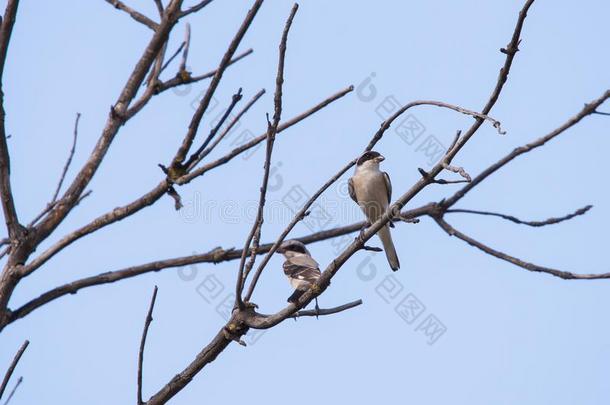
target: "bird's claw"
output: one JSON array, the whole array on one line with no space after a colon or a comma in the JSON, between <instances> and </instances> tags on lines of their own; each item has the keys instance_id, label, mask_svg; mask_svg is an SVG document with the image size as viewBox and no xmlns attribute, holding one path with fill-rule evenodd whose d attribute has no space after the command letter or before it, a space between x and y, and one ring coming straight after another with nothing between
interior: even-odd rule
<instances>
[{"instance_id":1,"label":"bird's claw","mask_svg":"<svg viewBox=\"0 0 610 405\"><path fill-rule=\"evenodd\" d=\"M366 227L362 227L358 235L355 239L356 241L362 244L364 244L365 240L364 239L364 234L366 230Z\"/></svg>"}]
</instances>

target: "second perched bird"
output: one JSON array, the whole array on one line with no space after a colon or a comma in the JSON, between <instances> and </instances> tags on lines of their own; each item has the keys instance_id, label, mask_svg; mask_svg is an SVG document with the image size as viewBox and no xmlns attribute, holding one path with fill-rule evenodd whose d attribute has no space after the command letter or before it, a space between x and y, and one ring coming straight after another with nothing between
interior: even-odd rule
<instances>
[{"instance_id":1,"label":"second perched bird","mask_svg":"<svg viewBox=\"0 0 610 405\"><path fill-rule=\"evenodd\" d=\"M384 214L388 207L391 200L392 188L391 182L388 173L380 171L379 164L385 159L380 153L373 151L366 152L358 159L354 175L350 178L348 183L350 196L361 208L366 216L369 223L371 224L375 222ZM382 244L388 261L392 270L395 271L399 269L400 265L392 239L389 228L393 227L393 223L389 222L377 232Z\"/></svg>"},{"instance_id":2,"label":"second perched bird","mask_svg":"<svg viewBox=\"0 0 610 405\"><path fill-rule=\"evenodd\" d=\"M292 304L297 301L302 294L310 288L317 281L321 274L318 263L311 257L310 253L302 242L295 240L289 240L283 242L277 251L285 256L286 260L283 265L283 270L291 285L295 290L293 294L286 300ZM316 299L316 310L318 310L317 297Z\"/></svg>"}]
</instances>

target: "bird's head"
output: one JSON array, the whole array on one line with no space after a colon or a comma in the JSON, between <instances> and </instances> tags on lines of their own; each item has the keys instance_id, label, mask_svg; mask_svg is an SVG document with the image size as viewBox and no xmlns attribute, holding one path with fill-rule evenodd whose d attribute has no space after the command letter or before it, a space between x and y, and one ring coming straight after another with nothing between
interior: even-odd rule
<instances>
[{"instance_id":1,"label":"bird's head","mask_svg":"<svg viewBox=\"0 0 610 405\"><path fill-rule=\"evenodd\" d=\"M357 161L357 166L362 167L360 166L373 165L377 165L385 159L379 152L373 151L368 151L364 153L363 153Z\"/></svg>"},{"instance_id":2,"label":"bird's head","mask_svg":"<svg viewBox=\"0 0 610 405\"><path fill-rule=\"evenodd\" d=\"M277 250L277 252L284 254L287 257L291 257L297 254L305 254L310 255L310 254L305 245L301 242L297 240L288 240L283 242Z\"/></svg>"}]
</instances>

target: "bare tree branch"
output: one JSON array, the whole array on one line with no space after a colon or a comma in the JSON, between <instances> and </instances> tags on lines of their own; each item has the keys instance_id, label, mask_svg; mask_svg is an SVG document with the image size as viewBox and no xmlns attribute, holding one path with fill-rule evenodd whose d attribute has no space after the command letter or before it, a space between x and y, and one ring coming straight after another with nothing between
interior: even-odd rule
<instances>
[{"instance_id":1,"label":"bare tree branch","mask_svg":"<svg viewBox=\"0 0 610 405\"><path fill-rule=\"evenodd\" d=\"M127 6L122 2L118 0L106 0L106 2L110 4L116 8L127 13L136 21L146 26L155 32L158 28L158 24L146 16L134 9Z\"/></svg>"},{"instance_id":2,"label":"bare tree branch","mask_svg":"<svg viewBox=\"0 0 610 405\"><path fill-rule=\"evenodd\" d=\"M92 178L114 139L119 129L125 122L125 113L130 103L135 96L145 77L167 40L170 31L177 21L177 16L182 0L172 0L165 10L164 17L131 74L116 103L111 109L106 125L91 155L61 199L62 203L57 205L42 221L35 229L35 243L39 242L48 236L62 221L68 214Z\"/></svg>"},{"instance_id":3,"label":"bare tree branch","mask_svg":"<svg viewBox=\"0 0 610 405\"><path fill-rule=\"evenodd\" d=\"M190 49L191 28L189 23L186 23L185 35L183 52L180 64L178 69L179 73L186 72L186 65L188 57L189 47Z\"/></svg>"},{"instance_id":4,"label":"bare tree branch","mask_svg":"<svg viewBox=\"0 0 610 405\"><path fill-rule=\"evenodd\" d=\"M131 107L125 112L125 119L129 119L135 115L151 100L154 95L157 95L177 86L195 83L214 76L218 70L214 70L199 76L185 75L178 72L175 77L164 82L157 82L155 86L151 86L149 92L145 92L139 99L132 103ZM232 65L247 56L253 53L253 49L248 49L231 60L227 66L228 67ZM167 63L168 65L175 56L172 56ZM159 74L165 69L162 65ZM174 54L177 55L182 48L181 46L178 51Z\"/></svg>"},{"instance_id":5,"label":"bare tree branch","mask_svg":"<svg viewBox=\"0 0 610 405\"><path fill-rule=\"evenodd\" d=\"M332 278L353 254L362 248L369 239L398 214L403 207L415 196L428 185L432 183L434 178L444 169L443 164L450 164L452 159L476 132L484 121L482 118L476 118L475 122L464 135L457 140L455 146L449 150L441 160L432 169L429 176L422 176L416 183L391 205L383 215L357 238L337 257L328 265L311 289L305 292L296 302L289 305L272 316L265 316L257 314L252 307L241 320L246 326L259 329L271 328L294 314L297 310L304 307L316 297L323 293L328 286ZM497 100L509 73L517 48L524 19L533 0L528 0L519 14L519 16L511 42L504 52L507 56L495 87L489 100L481 113L487 115ZM384 127L390 127L387 119L378 132L379 138L383 135ZM403 112L410 105L407 105L397 111L395 115ZM374 136L371 143L376 142L378 136Z\"/></svg>"},{"instance_id":6,"label":"bare tree branch","mask_svg":"<svg viewBox=\"0 0 610 405\"><path fill-rule=\"evenodd\" d=\"M319 316L335 314L353 308L362 304L363 303L361 299L339 306L327 309L311 310L301 310L295 313L293 317L295 318L300 317L315 317Z\"/></svg>"},{"instance_id":7,"label":"bare tree branch","mask_svg":"<svg viewBox=\"0 0 610 405\"><path fill-rule=\"evenodd\" d=\"M18 219L11 188L10 177L10 158L6 139L7 137L5 124L6 114L4 108L3 77L4 68L11 36L16 17L19 1L17 0L9 0L6 7L0 27L0 197L9 237L9 239L16 239L20 237L22 229Z\"/></svg>"},{"instance_id":8,"label":"bare tree branch","mask_svg":"<svg viewBox=\"0 0 610 405\"><path fill-rule=\"evenodd\" d=\"M201 1L197 4L181 12L180 17L181 18L182 18L189 15L190 14L195 13L199 11L212 2L214 0L204 0L202 1Z\"/></svg>"},{"instance_id":9,"label":"bare tree branch","mask_svg":"<svg viewBox=\"0 0 610 405\"><path fill-rule=\"evenodd\" d=\"M36 309L58 298L68 295L72 295L84 288L111 283L148 273L173 268L202 263L218 263L240 259L243 251L239 249L228 248L230 249L217 248L205 253L155 261L114 271L106 272L74 281L55 288L30 301L11 313L11 322L24 317ZM309 244L341 236L360 231L366 223L362 221L350 225L317 232L306 236L295 238L305 244ZM409 220L433 213L435 209L433 203L411 210L406 210L393 221L400 221ZM257 254L267 253L275 243L260 244Z\"/></svg>"},{"instance_id":10,"label":"bare tree branch","mask_svg":"<svg viewBox=\"0 0 610 405\"><path fill-rule=\"evenodd\" d=\"M540 227L548 225L555 224L571 219L577 216L583 215L593 207L592 205L588 205L579 209L574 212L561 217L554 217L541 221L523 221L516 217L509 215L486 211L463 209L447 209L444 213L465 213L489 216L494 216L502 218L517 224L521 224L533 227Z\"/></svg>"},{"instance_id":11,"label":"bare tree branch","mask_svg":"<svg viewBox=\"0 0 610 405\"><path fill-rule=\"evenodd\" d=\"M198 82L202 80L207 79L213 77L217 73L218 68L207 73L197 76L188 75L190 77L186 77L178 72L174 78L168 80L158 84L156 90L156 94L159 94L169 89L182 85L190 84ZM239 54L229 61L227 67L232 65L237 62L253 53L253 49L251 48ZM136 105L134 102L134 107Z\"/></svg>"},{"instance_id":12,"label":"bare tree branch","mask_svg":"<svg viewBox=\"0 0 610 405\"><path fill-rule=\"evenodd\" d=\"M202 118L205 113L222 77L224 72L240 43L255 17L264 0L256 0L252 7L248 12L242 24L230 44L220 63L218 68L190 123L187 133L171 164L171 169L178 170L186 157L186 155L190 149L196 135Z\"/></svg>"},{"instance_id":13,"label":"bare tree branch","mask_svg":"<svg viewBox=\"0 0 610 405\"><path fill-rule=\"evenodd\" d=\"M165 194L171 183L166 179L162 181L147 193L128 204L114 209L98 217L86 225L66 235L25 266L22 272L25 275L29 275L60 251L82 237L90 234L106 226L119 221L136 213L142 209L155 203ZM285 122L278 127L278 133L302 121L353 90L353 86L349 87L335 94L299 115ZM193 171L202 174L229 161L240 154L252 148L262 141L266 135L262 135L235 149L227 155ZM179 179L176 183L182 185L197 177L187 175L183 181Z\"/></svg>"},{"instance_id":14,"label":"bare tree branch","mask_svg":"<svg viewBox=\"0 0 610 405\"><path fill-rule=\"evenodd\" d=\"M159 73L161 74L177 56L183 49L186 44L185 42L182 42L175 52L164 62L161 68ZM156 85L159 86L159 84Z\"/></svg>"},{"instance_id":15,"label":"bare tree branch","mask_svg":"<svg viewBox=\"0 0 610 405\"><path fill-rule=\"evenodd\" d=\"M75 152L78 135L78 125L80 120L81 114L77 113L74 125L73 138L71 149L70 149L68 158L63 168L58 184L51 200L47 205L44 210L40 213L28 224L27 228L31 228L45 215L53 208L56 202L62 186L74 156Z\"/></svg>"},{"instance_id":16,"label":"bare tree branch","mask_svg":"<svg viewBox=\"0 0 610 405\"><path fill-rule=\"evenodd\" d=\"M162 18L163 17L164 7L162 3L162 0L154 0L156 6L160 17Z\"/></svg>"},{"instance_id":17,"label":"bare tree branch","mask_svg":"<svg viewBox=\"0 0 610 405\"><path fill-rule=\"evenodd\" d=\"M557 136L561 134L578 123L584 118L594 113L597 108L610 98L610 89L607 89L600 97L585 105L583 109L559 127L542 137L532 142L520 147L516 148L510 153L505 156L494 164L490 166L477 176L468 184L458 191L451 197L447 199L442 203L443 207L451 207L467 193L492 174L517 157L533 150L545 144Z\"/></svg>"},{"instance_id":18,"label":"bare tree branch","mask_svg":"<svg viewBox=\"0 0 610 405\"><path fill-rule=\"evenodd\" d=\"M196 169L175 180L176 184L183 185L211 170L228 162L242 153L254 147L267 138L265 133L235 148L230 152L224 156ZM353 86L349 86L348 88L344 89L324 100L310 109L291 119L284 122L278 126L277 134L278 134L322 109L331 103L341 98L347 94L353 91Z\"/></svg>"},{"instance_id":19,"label":"bare tree branch","mask_svg":"<svg viewBox=\"0 0 610 405\"><path fill-rule=\"evenodd\" d=\"M220 142L232 129L240 120L243 116L265 93L265 89L261 89L228 124L220 135L216 137L209 147L201 152L197 160L193 163L193 167L197 165L201 161L210 153L214 150L214 149Z\"/></svg>"},{"instance_id":20,"label":"bare tree branch","mask_svg":"<svg viewBox=\"0 0 610 405\"><path fill-rule=\"evenodd\" d=\"M229 106L225 111L220 119L214 128L213 127L208 136L204 141L200 147L194 152L185 164L185 167L189 170L195 166L201 159L201 155L204 150L213 139L225 122L237 104L242 98L242 88L239 88L238 92L232 96L232 100Z\"/></svg>"},{"instance_id":21,"label":"bare tree branch","mask_svg":"<svg viewBox=\"0 0 610 405\"><path fill-rule=\"evenodd\" d=\"M292 221L284 230L274 245L264 258L254 274L245 297L246 301L250 300L253 294L260 275L271 258L286 237L296 224L304 218L307 211L320 196L325 191L340 178L351 168L356 164L359 156L353 159L349 162L334 175L315 193L312 196L295 215ZM416 106L427 105L450 109L459 112L471 115L469 110L446 103L432 100L418 100L407 104L399 109L391 116L382 123L379 129L374 135L364 151L370 151L380 141L384 134L394 121L408 110Z\"/></svg>"},{"instance_id":22,"label":"bare tree branch","mask_svg":"<svg viewBox=\"0 0 610 405\"><path fill-rule=\"evenodd\" d=\"M276 77L276 84L274 96L274 112L272 124L267 117L266 153L263 179L260 194L256 219L249 235L245 243L239 267L236 283L236 306L243 308L242 295L245 280L254 265L260 242L261 231L264 220L264 208L266 201L266 196L271 163L272 152L282 112L282 103L285 59L288 36L294 17L298 9L298 4L294 3L284 28L279 47L278 65ZM251 246L251 250L249 262L244 266L246 258L246 253Z\"/></svg>"},{"instance_id":23,"label":"bare tree branch","mask_svg":"<svg viewBox=\"0 0 610 405\"><path fill-rule=\"evenodd\" d=\"M12 374L23 354L29 344L29 340L25 340L20 348L15 355L8 369L0 386L0 400L4 392Z\"/></svg>"},{"instance_id":24,"label":"bare tree branch","mask_svg":"<svg viewBox=\"0 0 610 405\"><path fill-rule=\"evenodd\" d=\"M142 397L142 376L143 372L144 350L149 327L153 319L152 315L157 295L158 289L155 285L153 292L150 303L143 330L138 356L138 362L137 385L137 401L138 405L142 405L144 403Z\"/></svg>"},{"instance_id":25,"label":"bare tree branch","mask_svg":"<svg viewBox=\"0 0 610 405\"><path fill-rule=\"evenodd\" d=\"M605 279L610 278L610 273L594 274L577 274L570 272L539 266L519 259L499 251L493 249L455 229L450 225L441 217L436 217L434 218L440 227L451 236L454 236L477 248L490 255L513 264L520 267L533 272L538 272L547 273L563 279L589 279Z\"/></svg>"},{"instance_id":26,"label":"bare tree branch","mask_svg":"<svg viewBox=\"0 0 610 405\"><path fill-rule=\"evenodd\" d=\"M14 395L16 391L23 381L23 377L21 376L20 376L17 381L13 388L7 397L4 403L4 405L8 405L10 401Z\"/></svg>"}]
</instances>

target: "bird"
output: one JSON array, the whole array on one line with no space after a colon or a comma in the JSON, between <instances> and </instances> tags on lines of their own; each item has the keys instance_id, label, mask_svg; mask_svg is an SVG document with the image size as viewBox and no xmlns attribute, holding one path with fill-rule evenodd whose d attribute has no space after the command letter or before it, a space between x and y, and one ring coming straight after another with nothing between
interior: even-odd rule
<instances>
[{"instance_id":1,"label":"bird","mask_svg":"<svg viewBox=\"0 0 610 405\"><path fill-rule=\"evenodd\" d=\"M277 251L283 254L286 260L283 265L283 270L290 284L295 290L292 295L288 297L287 302L294 303L318 280L321 274L318 263L312 258L310 253L303 243L297 240L288 240L283 242ZM317 297L315 298L316 306L316 311L319 312Z\"/></svg>"},{"instance_id":2,"label":"bird","mask_svg":"<svg viewBox=\"0 0 610 405\"><path fill-rule=\"evenodd\" d=\"M359 205L367 218L368 226L378 220L385 212L390 204L392 192L392 187L389 175L385 172L381 171L379 165L385 158L379 153L375 151L367 151L358 158L354 174L348 181L348 189L350 197ZM391 236L389 227L395 227L391 221L380 229L377 234L381 241L389 264L393 271L397 271L400 267L399 261Z\"/></svg>"}]
</instances>

